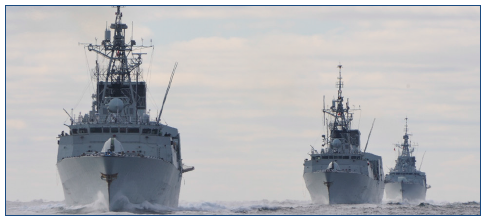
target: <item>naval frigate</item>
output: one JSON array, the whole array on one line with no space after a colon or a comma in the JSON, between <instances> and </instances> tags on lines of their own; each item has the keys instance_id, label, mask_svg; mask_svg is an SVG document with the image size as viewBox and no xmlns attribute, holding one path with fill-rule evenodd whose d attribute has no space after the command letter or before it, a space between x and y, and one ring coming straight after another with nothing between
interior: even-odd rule
<instances>
[{"instance_id":1,"label":"naval frigate","mask_svg":"<svg viewBox=\"0 0 485 221\"><path fill-rule=\"evenodd\" d=\"M398 149L398 158L395 167L390 169L389 174L386 174L384 182L385 182L385 188L386 198L390 200L396 200L413 202L425 201L427 189L431 188L431 186L427 184L426 178L426 174L418 169L416 169L416 161L415 156L411 156L414 150L409 139L410 134L408 134L408 126L407 122L408 118L406 116L405 132L403 139L403 143L395 145Z\"/></svg>"},{"instance_id":2,"label":"naval frigate","mask_svg":"<svg viewBox=\"0 0 485 221\"><path fill-rule=\"evenodd\" d=\"M69 205L82 205L101 202L111 211L124 210L125 205L147 203L170 207L177 207L181 185L182 173L195 169L182 163L181 146L181 137L178 129L160 123L160 119L164 105L177 65L175 64L160 112L155 121L151 120L146 104L147 84L142 78L140 65L142 64L142 50L154 46L137 45L135 40L125 41L125 32L128 26L122 22L122 13L118 5L115 15L115 21L105 31L101 44L84 44L88 50L96 53L106 61L103 67L96 59L96 66L92 76L96 81L96 92L92 95L93 100L91 108L85 115L79 113L78 117L65 111L70 116L70 125L66 125L69 129L68 133L61 132L58 137L58 146L57 167L61 180L65 198L65 202Z\"/></svg>"},{"instance_id":3,"label":"naval frigate","mask_svg":"<svg viewBox=\"0 0 485 221\"><path fill-rule=\"evenodd\" d=\"M353 111L359 109L350 109L348 98L344 107L344 98L342 94L342 89L343 85L341 73L342 65L338 65L339 71L338 81L336 85L338 88L338 95L337 99L332 100L331 108L325 109L325 98L323 111L324 115L329 115L333 118L333 122L328 122L326 131L330 130L330 135L322 135L323 141L322 147L320 151L315 150L312 146L310 154L311 159L304 159L304 170L303 177L307 188L314 203L337 204L381 203L384 190L384 177L382 160L380 156L366 152L368 142L370 137L370 132L364 151L361 150L360 135L360 130L351 128L351 123L353 119ZM372 131L373 123L370 131Z\"/></svg>"}]
</instances>

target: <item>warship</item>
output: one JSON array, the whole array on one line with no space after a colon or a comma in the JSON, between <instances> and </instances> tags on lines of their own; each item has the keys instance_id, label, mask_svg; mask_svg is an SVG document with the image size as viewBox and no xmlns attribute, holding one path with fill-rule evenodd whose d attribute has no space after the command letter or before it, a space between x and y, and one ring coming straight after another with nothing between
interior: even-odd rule
<instances>
[{"instance_id":1,"label":"warship","mask_svg":"<svg viewBox=\"0 0 485 221\"><path fill-rule=\"evenodd\" d=\"M190 171L195 167L187 166L182 163L181 147L181 137L178 129L160 123L160 119L166 99L177 65L175 64L160 112L153 122L146 105L147 85L142 78L140 65L142 64L142 50L154 46L137 45L135 40L125 41L125 33L128 26L122 22L122 14L120 6L116 6L115 21L104 31L104 38L100 44L83 44L89 51L94 52L105 60L104 66L96 60L96 66L91 77L96 79L96 89L90 111L84 114L80 113L77 117L71 111L71 115L64 109L70 120L70 125L64 124L69 130L66 134L63 130L57 138L58 148L57 167L62 184L65 200L68 205L83 205L102 202L110 211L117 211L124 210L124 205L148 203L169 207L177 207L181 185L182 173Z\"/></svg>"},{"instance_id":2,"label":"warship","mask_svg":"<svg viewBox=\"0 0 485 221\"><path fill-rule=\"evenodd\" d=\"M303 177L307 188L314 203L333 204L381 203L383 197L384 187L384 177L382 160L380 156L366 152L368 143L374 123L372 125L367 142L363 151L361 150L360 133L359 129L352 129L351 125L353 118L353 111L361 109L349 109L349 99L344 106L344 98L342 94L342 89L343 85L341 73L342 65L338 65L339 71L338 81L336 85L338 88L338 95L337 99L333 99L331 107L327 109L325 107L325 96L323 109L324 119L328 115L333 118L333 122L324 123L327 129L327 135L322 135L323 141L322 147L320 151L315 150L313 146L309 154L311 158L304 160L304 170Z\"/></svg>"},{"instance_id":3,"label":"warship","mask_svg":"<svg viewBox=\"0 0 485 221\"><path fill-rule=\"evenodd\" d=\"M417 169L415 164L416 162L415 156L411 156L414 150L409 139L410 134L408 134L408 126L407 122L408 118L406 116L405 133L403 137L404 142L395 146L398 148L398 158L395 167L390 169L389 174L386 174L384 182L385 184L385 188L386 198L390 200L396 200L414 202L424 201L426 197L427 188L428 189L432 187L426 183L426 174Z\"/></svg>"}]
</instances>

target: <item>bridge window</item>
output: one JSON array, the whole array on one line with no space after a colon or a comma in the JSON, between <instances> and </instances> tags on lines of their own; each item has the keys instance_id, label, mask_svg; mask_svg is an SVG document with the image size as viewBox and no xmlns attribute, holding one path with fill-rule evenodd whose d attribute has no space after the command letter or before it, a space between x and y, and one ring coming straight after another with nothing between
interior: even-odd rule
<instances>
[{"instance_id":1,"label":"bridge window","mask_svg":"<svg viewBox=\"0 0 485 221\"><path fill-rule=\"evenodd\" d=\"M87 133L88 129L87 131L87 128L79 128L79 133Z\"/></svg>"},{"instance_id":2,"label":"bridge window","mask_svg":"<svg viewBox=\"0 0 485 221\"><path fill-rule=\"evenodd\" d=\"M110 128L103 128L103 133L109 133L110 132Z\"/></svg>"},{"instance_id":3,"label":"bridge window","mask_svg":"<svg viewBox=\"0 0 485 221\"><path fill-rule=\"evenodd\" d=\"M323 156L322 159L328 159L328 156Z\"/></svg>"},{"instance_id":4,"label":"bridge window","mask_svg":"<svg viewBox=\"0 0 485 221\"><path fill-rule=\"evenodd\" d=\"M127 128L120 128L120 133L126 133Z\"/></svg>"},{"instance_id":5,"label":"bridge window","mask_svg":"<svg viewBox=\"0 0 485 221\"><path fill-rule=\"evenodd\" d=\"M153 129L152 132L152 134L158 134L158 129Z\"/></svg>"},{"instance_id":6,"label":"bridge window","mask_svg":"<svg viewBox=\"0 0 485 221\"><path fill-rule=\"evenodd\" d=\"M139 129L141 128L127 128L127 132L130 133L139 133L140 132Z\"/></svg>"},{"instance_id":7,"label":"bridge window","mask_svg":"<svg viewBox=\"0 0 485 221\"><path fill-rule=\"evenodd\" d=\"M151 129L149 128L144 128L143 130L142 128L142 133L145 134L150 134L151 133Z\"/></svg>"},{"instance_id":8,"label":"bridge window","mask_svg":"<svg viewBox=\"0 0 485 221\"><path fill-rule=\"evenodd\" d=\"M76 129L72 129L71 134L77 134L78 132L78 130Z\"/></svg>"},{"instance_id":9,"label":"bridge window","mask_svg":"<svg viewBox=\"0 0 485 221\"><path fill-rule=\"evenodd\" d=\"M114 133L118 133L119 129L118 131L118 128L111 128L111 132Z\"/></svg>"},{"instance_id":10,"label":"bridge window","mask_svg":"<svg viewBox=\"0 0 485 221\"><path fill-rule=\"evenodd\" d=\"M351 159L356 159L358 157L354 156L351 156Z\"/></svg>"},{"instance_id":11,"label":"bridge window","mask_svg":"<svg viewBox=\"0 0 485 221\"><path fill-rule=\"evenodd\" d=\"M98 127L92 127L94 128L90 128L90 132L93 133L101 133L102 131L102 129Z\"/></svg>"},{"instance_id":12,"label":"bridge window","mask_svg":"<svg viewBox=\"0 0 485 221\"><path fill-rule=\"evenodd\" d=\"M343 156L343 159L349 159L349 156Z\"/></svg>"}]
</instances>

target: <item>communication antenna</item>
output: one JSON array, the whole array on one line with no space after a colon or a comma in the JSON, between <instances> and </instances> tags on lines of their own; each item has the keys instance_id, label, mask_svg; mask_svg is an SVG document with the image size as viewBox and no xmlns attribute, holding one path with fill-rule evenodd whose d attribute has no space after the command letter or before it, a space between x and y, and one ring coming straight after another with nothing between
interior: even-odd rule
<instances>
[{"instance_id":1,"label":"communication antenna","mask_svg":"<svg viewBox=\"0 0 485 221\"><path fill-rule=\"evenodd\" d=\"M365 150L364 148L364 152L365 154L368 144L371 134L375 121L375 117L369 133L367 142L366 143Z\"/></svg>"},{"instance_id":2,"label":"communication antenna","mask_svg":"<svg viewBox=\"0 0 485 221\"><path fill-rule=\"evenodd\" d=\"M418 170L421 170L421 168L424 158L426 151L425 151L423 155L422 160L420 166Z\"/></svg>"},{"instance_id":3,"label":"communication antenna","mask_svg":"<svg viewBox=\"0 0 485 221\"><path fill-rule=\"evenodd\" d=\"M338 80L340 80L336 83L336 87L337 85L339 89L338 92L338 98L339 100L342 96L341 97L342 93L343 83L342 81L341 72L342 65L340 63L337 67L339 68L339 75Z\"/></svg>"},{"instance_id":4,"label":"communication antenna","mask_svg":"<svg viewBox=\"0 0 485 221\"><path fill-rule=\"evenodd\" d=\"M326 123L325 119L326 115L325 108L325 94L323 97L323 110L324 118L324 122L323 123L325 128L325 123Z\"/></svg>"},{"instance_id":5,"label":"communication antenna","mask_svg":"<svg viewBox=\"0 0 485 221\"><path fill-rule=\"evenodd\" d=\"M361 113L362 112L359 104L359 117L358 130L360 127Z\"/></svg>"},{"instance_id":6,"label":"communication antenna","mask_svg":"<svg viewBox=\"0 0 485 221\"><path fill-rule=\"evenodd\" d=\"M71 126L73 123L73 118L72 118L70 114L69 116L69 114L63 107L63 109L69 117L71 121Z\"/></svg>"},{"instance_id":7,"label":"communication antenna","mask_svg":"<svg viewBox=\"0 0 485 221\"><path fill-rule=\"evenodd\" d=\"M166 100L169 90L170 89L174 74L175 74L175 71L178 65L178 62L176 62L173 69L170 79L164 98L162 105L161 110L158 117L157 122L158 125L161 117L161 115L163 111L164 104Z\"/></svg>"}]
</instances>

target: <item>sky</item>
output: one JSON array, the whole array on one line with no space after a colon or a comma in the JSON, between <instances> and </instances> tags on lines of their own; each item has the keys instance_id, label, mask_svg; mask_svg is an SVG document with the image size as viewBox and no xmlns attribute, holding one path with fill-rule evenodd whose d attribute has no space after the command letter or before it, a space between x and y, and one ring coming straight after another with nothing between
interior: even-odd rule
<instances>
[{"instance_id":1,"label":"sky","mask_svg":"<svg viewBox=\"0 0 485 221\"><path fill-rule=\"evenodd\" d=\"M184 173L180 197L184 201L307 200L311 200L303 180L303 163L312 147L321 147L321 135L325 133L322 121L323 95L328 106L337 93L338 64L342 64L343 96L350 99L350 106L362 109L354 114L353 127L361 130L361 143L365 143L374 118L376 119L367 151L382 156L386 172L394 166L397 155L394 144L401 142L406 116L412 134L411 141L418 144L414 154L431 187L427 193L427 200L451 202L480 201L480 8L476 6L208 6L187 6L153 7L133 6L122 8L123 20L129 27L127 36L131 38L131 27L137 44L154 45L153 49L148 49L142 66L149 89L147 101L153 119L160 108L174 63L178 65L164 109L163 121L181 132L182 156L184 164L195 166L195 171ZM84 47L83 43L100 43L107 23L113 23L115 9L110 7L8 6L5 10L6 28L5 62L6 110L6 200L30 201L37 199L60 201L64 199L62 187L56 167L57 147L56 137L65 127L68 117L62 109L85 113L89 111L94 89L90 74L96 57Z\"/></svg>"}]
</instances>

